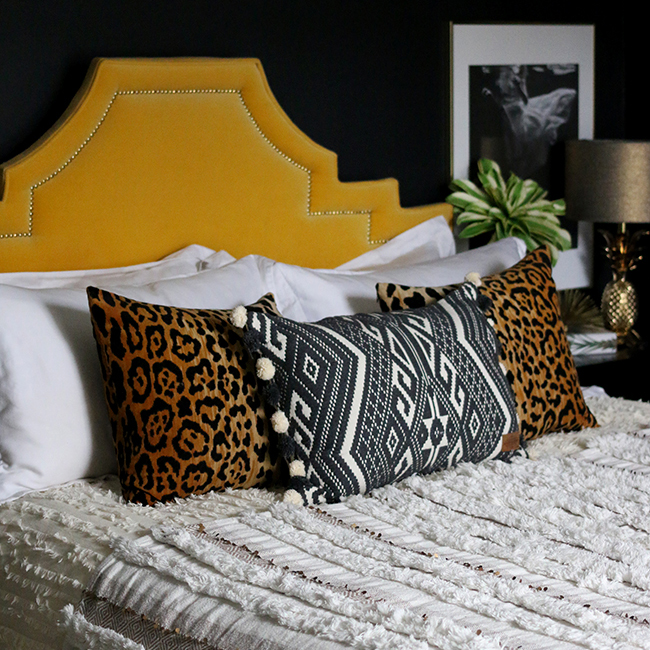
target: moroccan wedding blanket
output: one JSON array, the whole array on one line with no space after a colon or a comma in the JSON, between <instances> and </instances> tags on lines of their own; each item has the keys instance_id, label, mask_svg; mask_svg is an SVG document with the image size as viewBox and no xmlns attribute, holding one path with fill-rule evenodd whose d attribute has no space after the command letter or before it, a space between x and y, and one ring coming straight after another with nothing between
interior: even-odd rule
<instances>
[{"instance_id":1,"label":"moroccan wedding blanket","mask_svg":"<svg viewBox=\"0 0 650 650\"><path fill-rule=\"evenodd\" d=\"M246 507L233 516L211 519L203 509L202 519L188 525L174 520L156 525L143 537L113 535L112 552L93 575L78 606L65 608L63 623L70 647L231 649L240 648L383 648L387 649L464 648L650 648L650 429L625 421L627 402L605 398L596 406L600 420L617 424L581 434L551 435L531 445L531 459L517 458L511 463L492 461L410 479L318 510L272 500Z\"/></svg>"}]
</instances>

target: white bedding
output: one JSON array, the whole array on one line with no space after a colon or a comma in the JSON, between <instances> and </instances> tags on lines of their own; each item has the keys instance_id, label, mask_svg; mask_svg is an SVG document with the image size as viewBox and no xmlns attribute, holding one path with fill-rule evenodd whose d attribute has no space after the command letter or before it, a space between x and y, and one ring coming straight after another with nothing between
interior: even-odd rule
<instances>
[{"instance_id":1,"label":"white bedding","mask_svg":"<svg viewBox=\"0 0 650 650\"><path fill-rule=\"evenodd\" d=\"M106 562L113 566L148 549L176 559L180 567L195 564L174 546L185 538L199 550L210 548L219 568L231 563L226 577L215 573L199 588L178 591L179 613L169 606L162 626L187 632L195 629L185 598L204 605L200 638L219 639L219 647L403 647L650 648L650 432L650 405L592 396L588 402L602 427L588 432L546 436L530 445L531 460L465 466L376 491L373 497L357 497L327 510L347 524L333 527L326 518L279 504L275 493L259 490L212 494L154 508L123 504L116 478L70 483L0 505L0 647L35 650L61 648L66 633L82 647L142 647L108 633L95 634L78 610L72 613L94 573L114 547L120 551ZM220 550L204 535L187 535L182 527L202 523L207 531L259 551L260 559ZM137 592L101 581L121 605L137 602ZM356 551L337 550L325 538L358 540ZM214 610L201 593L210 583L220 596L221 607ZM141 587L152 583L153 572L130 565ZM249 636L255 628L264 631L265 643L257 646ZM303 579L290 570L300 570L334 587ZM352 522L383 535L364 534L348 527ZM294 536L304 549L282 547ZM411 550L416 549L439 555L428 558ZM310 536L300 530L308 525L316 527ZM241 571L241 579L233 582L233 571ZM277 568L264 564L273 557ZM317 600L328 607L313 607Z\"/></svg>"},{"instance_id":2,"label":"white bedding","mask_svg":"<svg viewBox=\"0 0 650 650\"><path fill-rule=\"evenodd\" d=\"M193 245L163 260L133 267L87 271L0 274L0 502L29 492L73 480L117 471L111 427L106 410L101 369L88 306L86 286L91 284L140 301L183 308L226 309L254 302L271 291L283 316L300 320L378 310L375 285L380 281L392 280L417 285L460 282L470 270L485 275L508 268L522 258L526 249L522 241L512 237L456 256L439 257L453 252L453 238L444 217L436 217L414 228L347 265L345 270L315 270L284 264L252 254L236 261L224 251L215 252ZM375 271L348 270L357 263L363 267L374 263Z\"/></svg>"}]
</instances>

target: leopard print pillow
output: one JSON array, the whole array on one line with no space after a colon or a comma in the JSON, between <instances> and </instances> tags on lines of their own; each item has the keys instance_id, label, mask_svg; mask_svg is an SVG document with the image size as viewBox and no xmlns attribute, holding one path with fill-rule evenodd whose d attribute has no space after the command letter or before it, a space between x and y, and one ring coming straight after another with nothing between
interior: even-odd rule
<instances>
[{"instance_id":1,"label":"leopard print pillow","mask_svg":"<svg viewBox=\"0 0 650 650\"><path fill-rule=\"evenodd\" d=\"M280 463L271 428L265 414L253 362L243 342L242 333L229 324L230 311L174 308L143 303L89 286L88 291L91 317L102 369L106 401L111 422L118 463L118 475L126 501L149 505L229 487L244 488L271 482L278 477ZM249 309L278 314L273 295L269 294Z\"/></svg>"},{"instance_id":2,"label":"leopard print pillow","mask_svg":"<svg viewBox=\"0 0 650 650\"><path fill-rule=\"evenodd\" d=\"M523 439L528 440L553 431L574 431L597 426L596 420L584 401L577 373L561 319L549 252L544 246L530 253L514 266L501 273L483 278L479 291L493 302L486 314L495 322L495 330L502 347L501 360L506 368L516 397ZM433 303L454 290L455 286L431 288L411 287L383 283L377 285L378 301L383 312L418 307Z\"/></svg>"}]
</instances>

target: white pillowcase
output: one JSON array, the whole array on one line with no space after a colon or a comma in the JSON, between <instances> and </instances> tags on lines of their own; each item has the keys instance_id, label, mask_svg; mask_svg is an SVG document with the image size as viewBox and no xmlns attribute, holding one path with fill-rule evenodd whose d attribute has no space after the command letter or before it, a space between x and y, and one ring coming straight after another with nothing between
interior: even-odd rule
<instances>
[{"instance_id":1,"label":"white pillowcase","mask_svg":"<svg viewBox=\"0 0 650 650\"><path fill-rule=\"evenodd\" d=\"M483 276L499 272L517 263L526 254L526 247L523 241L517 238L507 238L482 247L444 258L427 262L419 260L416 264L391 265L371 271L316 270L278 263L273 268L275 286L281 286L283 277L297 301L280 309L283 316L295 320L316 321L329 316L374 312L379 310L375 289L377 282L391 282L416 286L437 286L462 282L466 274L474 271Z\"/></svg>"},{"instance_id":2,"label":"white pillowcase","mask_svg":"<svg viewBox=\"0 0 650 650\"><path fill-rule=\"evenodd\" d=\"M0 285L0 502L26 492L85 477L116 472L116 464L109 421L105 405L100 367L90 319L85 289L31 289ZM189 308L232 308L240 304L249 304L275 288L268 283L270 261L250 255L219 269L211 269L188 277L166 280L136 287L102 284L102 287L137 300ZM285 286L283 305L289 309L295 308Z\"/></svg>"},{"instance_id":3,"label":"white pillowcase","mask_svg":"<svg viewBox=\"0 0 650 650\"><path fill-rule=\"evenodd\" d=\"M363 254L344 264L337 267L337 270L350 271L375 270L392 266L410 265L427 262L456 254L456 245L452 230L443 215L430 219L400 234L373 250Z\"/></svg>"},{"instance_id":4,"label":"white pillowcase","mask_svg":"<svg viewBox=\"0 0 650 650\"><path fill-rule=\"evenodd\" d=\"M218 268L236 260L233 256L224 251L217 252L201 245L190 245L158 261L117 268L84 270L35 272L16 272L0 274L0 284L39 289L52 288L84 288L90 284L114 283L118 282L125 285L137 285L164 279L187 276L202 270L205 260L210 258L210 268Z\"/></svg>"},{"instance_id":5,"label":"white pillowcase","mask_svg":"<svg viewBox=\"0 0 650 650\"><path fill-rule=\"evenodd\" d=\"M355 271L364 270L373 270L435 260L455 254L456 246L452 231L444 216L439 216L430 219L398 235L384 244L349 261L337 268L337 270ZM204 262L204 268L213 268L220 263L217 256L210 256Z\"/></svg>"}]
</instances>

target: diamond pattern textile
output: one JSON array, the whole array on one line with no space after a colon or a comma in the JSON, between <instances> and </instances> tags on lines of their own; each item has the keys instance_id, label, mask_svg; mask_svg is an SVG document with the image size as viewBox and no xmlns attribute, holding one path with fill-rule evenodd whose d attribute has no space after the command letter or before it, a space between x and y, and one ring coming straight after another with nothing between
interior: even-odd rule
<instances>
[{"instance_id":1,"label":"diamond pattern textile","mask_svg":"<svg viewBox=\"0 0 650 650\"><path fill-rule=\"evenodd\" d=\"M338 501L349 494L361 494L416 473L427 473L465 461L475 462L498 455L502 448L502 437L519 430L512 391L498 363L498 349L494 332L479 306L476 288L468 283L433 307L387 314L368 314L330 318L314 323L301 323L275 316L249 312L247 341L258 356L270 359L276 369L272 380L279 392L277 407L289 420L283 446L292 476L288 497L309 504Z\"/></svg>"}]
</instances>

